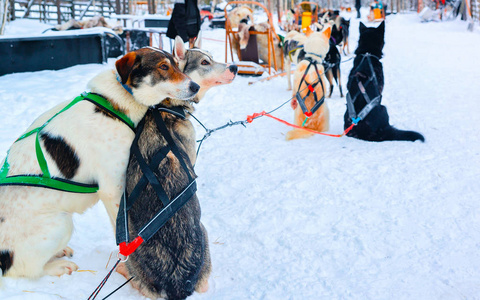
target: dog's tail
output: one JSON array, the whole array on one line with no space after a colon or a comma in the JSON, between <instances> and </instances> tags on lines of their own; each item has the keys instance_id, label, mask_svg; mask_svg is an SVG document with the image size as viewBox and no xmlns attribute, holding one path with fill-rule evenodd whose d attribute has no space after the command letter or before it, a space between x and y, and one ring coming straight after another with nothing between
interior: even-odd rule
<instances>
[{"instance_id":1,"label":"dog's tail","mask_svg":"<svg viewBox=\"0 0 480 300\"><path fill-rule=\"evenodd\" d=\"M400 130L393 127L390 127L389 133L385 135L385 140L396 141L394 140L403 141L410 141L414 142L418 140L422 141L420 142L425 142L425 139L423 135L415 131L412 131Z\"/></svg>"},{"instance_id":2,"label":"dog's tail","mask_svg":"<svg viewBox=\"0 0 480 300\"><path fill-rule=\"evenodd\" d=\"M13 252L6 250L1 250L0 253L0 269L1 271L0 276L4 276L9 269L10 269L13 264Z\"/></svg>"}]
</instances>

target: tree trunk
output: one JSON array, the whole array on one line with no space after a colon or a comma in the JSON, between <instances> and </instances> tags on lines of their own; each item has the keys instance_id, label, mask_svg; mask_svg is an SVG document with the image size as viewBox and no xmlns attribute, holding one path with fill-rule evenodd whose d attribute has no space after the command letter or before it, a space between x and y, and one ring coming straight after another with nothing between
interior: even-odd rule
<instances>
[{"instance_id":1,"label":"tree trunk","mask_svg":"<svg viewBox=\"0 0 480 300\"><path fill-rule=\"evenodd\" d=\"M61 18L61 14L60 1L62 0L56 0L57 14L57 23L60 25L62 21Z\"/></svg>"},{"instance_id":2,"label":"tree trunk","mask_svg":"<svg viewBox=\"0 0 480 300\"><path fill-rule=\"evenodd\" d=\"M11 21L15 20L15 7L14 3L15 4L14 0L10 0L10 8L9 6L10 12L10 19ZM9 0L5 0L5 1L9 1Z\"/></svg>"}]
</instances>

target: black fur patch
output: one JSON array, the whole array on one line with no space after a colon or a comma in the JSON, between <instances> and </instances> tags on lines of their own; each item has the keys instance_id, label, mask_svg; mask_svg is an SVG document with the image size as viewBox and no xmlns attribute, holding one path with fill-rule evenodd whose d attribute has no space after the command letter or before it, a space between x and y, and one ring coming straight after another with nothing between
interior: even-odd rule
<instances>
[{"instance_id":1,"label":"black fur patch","mask_svg":"<svg viewBox=\"0 0 480 300\"><path fill-rule=\"evenodd\" d=\"M13 264L13 260L14 256L13 253L7 250L4 250L0 251L0 268L2 271L3 276L11 267Z\"/></svg>"},{"instance_id":2,"label":"black fur patch","mask_svg":"<svg viewBox=\"0 0 480 300\"><path fill-rule=\"evenodd\" d=\"M331 39L334 41L335 45L339 45L343 40L343 34L342 30L338 29L336 25L333 25L331 32Z\"/></svg>"},{"instance_id":3,"label":"black fur patch","mask_svg":"<svg viewBox=\"0 0 480 300\"><path fill-rule=\"evenodd\" d=\"M44 132L41 136L47 151L55 162L56 162L57 166L62 174L66 179L70 179L74 177L79 167L80 163L79 159L76 155L74 149L61 137L53 137L45 133Z\"/></svg>"}]
</instances>

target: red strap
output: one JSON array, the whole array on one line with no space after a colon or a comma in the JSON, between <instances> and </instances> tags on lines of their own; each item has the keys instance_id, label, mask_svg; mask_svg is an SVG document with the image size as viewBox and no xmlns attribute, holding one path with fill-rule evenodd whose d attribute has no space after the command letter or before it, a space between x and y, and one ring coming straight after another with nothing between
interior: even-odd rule
<instances>
[{"instance_id":1,"label":"red strap","mask_svg":"<svg viewBox=\"0 0 480 300\"><path fill-rule=\"evenodd\" d=\"M313 93L314 91L314 87L311 85L306 86L308 87L309 91Z\"/></svg>"},{"instance_id":2,"label":"red strap","mask_svg":"<svg viewBox=\"0 0 480 300\"><path fill-rule=\"evenodd\" d=\"M342 134L331 134L319 132L314 130L296 125L283 120L273 116L269 114L264 111L260 112L262 113L255 113L252 115L247 117L247 120L250 124L256 118L260 116L266 116L271 118L288 126L296 128L305 130L315 134L323 135L333 137L341 137L347 134L347 133L356 125L352 123Z\"/></svg>"},{"instance_id":3,"label":"red strap","mask_svg":"<svg viewBox=\"0 0 480 300\"><path fill-rule=\"evenodd\" d=\"M120 254L127 257L128 256L134 252L144 241L142 237L139 236L132 241L132 242L127 245L126 242L124 242L120 243L119 247L120 251L119 249Z\"/></svg>"},{"instance_id":4,"label":"red strap","mask_svg":"<svg viewBox=\"0 0 480 300\"><path fill-rule=\"evenodd\" d=\"M259 117L268 114L264 111L263 111L259 113L255 113L252 115L247 116L247 121L248 123L252 123L253 120Z\"/></svg>"}]
</instances>

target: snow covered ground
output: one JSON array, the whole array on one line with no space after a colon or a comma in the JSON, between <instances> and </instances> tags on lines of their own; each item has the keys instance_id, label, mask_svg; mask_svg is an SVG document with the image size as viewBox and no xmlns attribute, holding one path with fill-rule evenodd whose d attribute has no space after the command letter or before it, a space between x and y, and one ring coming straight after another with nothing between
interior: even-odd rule
<instances>
[{"instance_id":1,"label":"snow covered ground","mask_svg":"<svg viewBox=\"0 0 480 300\"><path fill-rule=\"evenodd\" d=\"M244 128L240 126L217 132L203 144L196 167L199 185L198 194L202 207L202 219L209 233L213 270L210 280L210 291L205 295L194 294L190 299L480 299L480 146L478 128L480 117L480 39L479 30L466 32L466 22L421 23L415 14L388 16L383 63L386 81L383 100L389 111L391 123L398 128L416 130L425 135L426 143L394 142L371 143L353 139L316 136L309 139L285 142L285 134L289 128L268 118L261 118ZM0 299L86 299L106 274L108 257L117 250L104 207L100 203L82 215L74 215L75 231L69 245L76 251L73 259L83 271L59 278L45 277L35 280L3 278ZM62 70L13 74L0 77L0 152L2 157L11 144L39 114L61 101L72 98L84 90L88 80L103 69L112 67L113 59L109 65L82 65ZM284 77L248 86L252 79L239 77L232 84L211 90L197 107L196 116L211 128L233 121L245 119L247 115L276 107L290 97ZM342 133L345 101L335 89L333 99L326 100L331 112L331 133ZM36 32L45 29L34 22L17 21L7 26L7 34L19 34L26 29ZM210 50L219 61L224 58L223 44L213 40L204 40L204 48ZM112 299L143 299L139 293L127 284ZM100 296L104 296L125 281L121 275L113 274ZM352 53L358 39L358 20L352 19L350 42ZM223 41L224 30L204 31L204 37ZM289 120L293 120L293 112L287 105L274 115ZM342 81L344 85L352 65L351 61L342 65ZM198 137L204 136L202 128L195 123Z\"/></svg>"}]
</instances>

